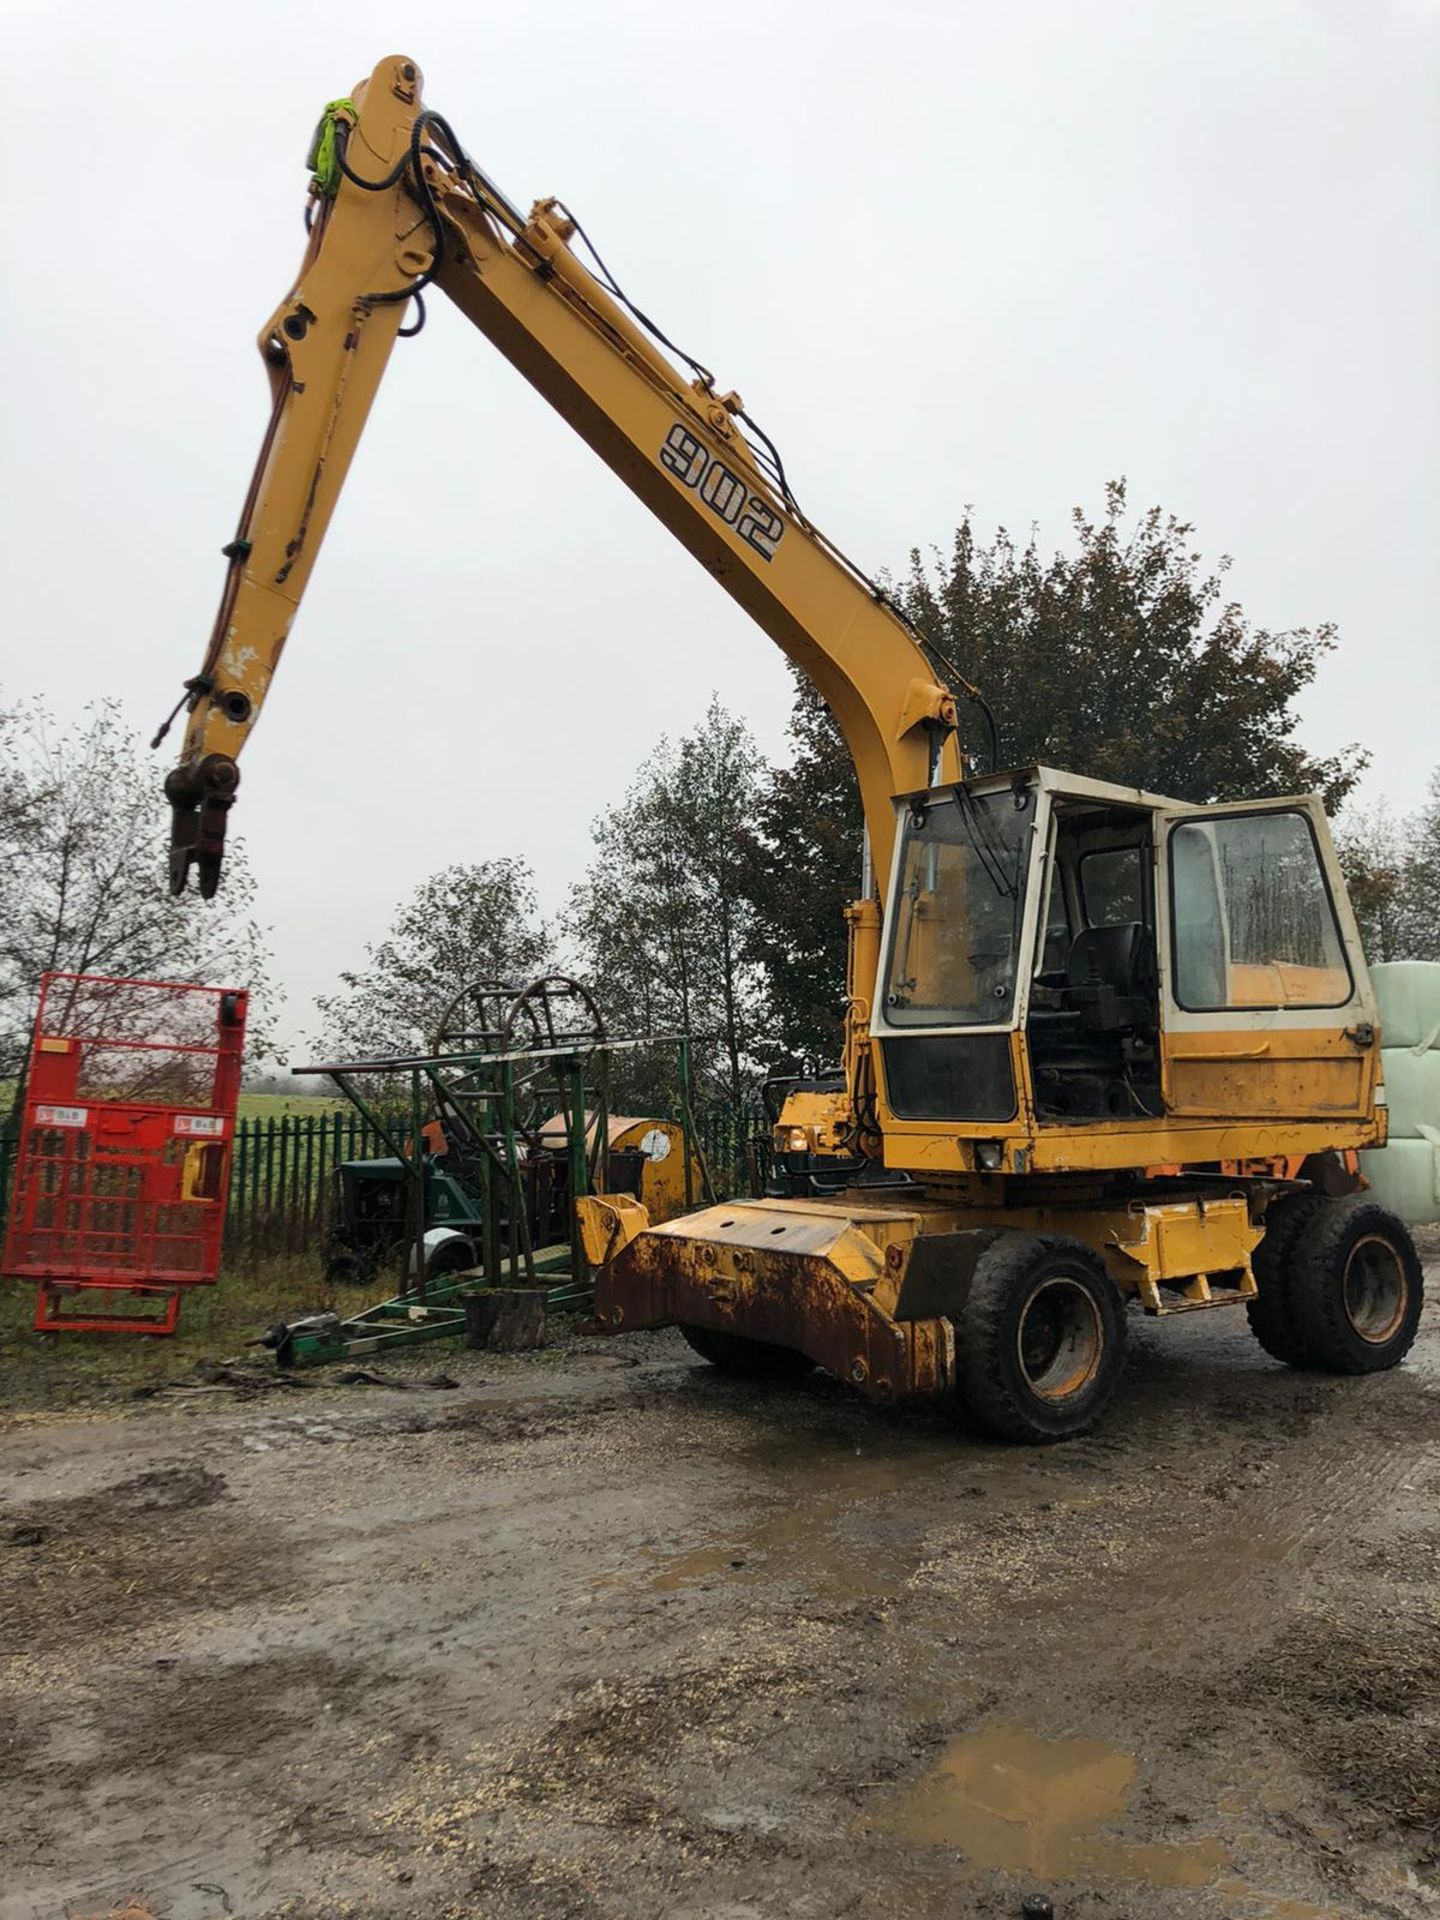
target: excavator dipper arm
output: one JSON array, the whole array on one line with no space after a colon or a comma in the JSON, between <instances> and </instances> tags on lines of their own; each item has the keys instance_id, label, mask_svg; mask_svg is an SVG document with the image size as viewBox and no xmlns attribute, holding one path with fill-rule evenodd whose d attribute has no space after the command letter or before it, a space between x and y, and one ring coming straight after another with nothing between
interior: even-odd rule
<instances>
[{"instance_id":1,"label":"excavator dipper arm","mask_svg":"<svg viewBox=\"0 0 1440 1920\"><path fill-rule=\"evenodd\" d=\"M939 684L917 634L799 511L773 448L698 362L682 374L597 259L592 272L569 244L582 231L558 201L543 201L524 219L472 164L445 120L421 107L421 75L412 60L384 59L352 98L328 109L334 163L312 191L313 226L299 279L259 335L273 395L271 420L234 542L219 613L200 673L186 685L188 721L182 758L165 783L174 813L171 888L181 891L192 865L207 896L218 885L226 821L239 781L237 758L261 709L380 380L407 311L430 284L440 287L811 679L835 715L855 765L882 895L894 836L892 797L958 775L952 694Z\"/></svg>"}]
</instances>

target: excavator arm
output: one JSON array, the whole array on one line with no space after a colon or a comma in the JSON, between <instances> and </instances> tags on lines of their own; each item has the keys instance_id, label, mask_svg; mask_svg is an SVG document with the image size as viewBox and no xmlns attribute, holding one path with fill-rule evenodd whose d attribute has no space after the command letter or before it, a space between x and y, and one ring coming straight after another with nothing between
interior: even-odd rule
<instances>
[{"instance_id":1,"label":"excavator arm","mask_svg":"<svg viewBox=\"0 0 1440 1920\"><path fill-rule=\"evenodd\" d=\"M920 638L876 588L799 511L775 448L703 366L677 351L628 301L591 248L592 271L570 243L585 234L558 201L541 201L525 219L471 162L445 120L422 107L420 72L409 59L384 59L350 100L332 103L317 139L308 244L297 283L263 327L259 341L272 389L271 419L234 541L219 612L199 674L186 683L187 726L182 757L165 782L174 815L170 885L180 892L193 865L204 895L217 887L240 753L260 713L396 336L419 329L426 288L441 288L800 667L835 714L856 769L882 896L894 837L892 797L958 775L953 694L939 682Z\"/></svg>"}]
</instances>

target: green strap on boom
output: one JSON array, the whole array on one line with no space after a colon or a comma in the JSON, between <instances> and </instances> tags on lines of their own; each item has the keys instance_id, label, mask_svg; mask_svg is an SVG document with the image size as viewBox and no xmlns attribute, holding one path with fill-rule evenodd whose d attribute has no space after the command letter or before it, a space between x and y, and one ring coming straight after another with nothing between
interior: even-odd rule
<instances>
[{"instance_id":1,"label":"green strap on boom","mask_svg":"<svg viewBox=\"0 0 1440 1920\"><path fill-rule=\"evenodd\" d=\"M354 127L359 116L353 100L347 97L327 103L316 129L307 158L319 192L324 198L334 198L342 178L337 130L338 126Z\"/></svg>"}]
</instances>

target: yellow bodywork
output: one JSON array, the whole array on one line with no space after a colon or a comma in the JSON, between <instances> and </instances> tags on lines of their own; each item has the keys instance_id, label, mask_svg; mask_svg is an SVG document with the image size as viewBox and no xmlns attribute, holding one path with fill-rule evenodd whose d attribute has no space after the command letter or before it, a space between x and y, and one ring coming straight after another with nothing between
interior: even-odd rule
<instances>
[{"instance_id":1,"label":"yellow bodywork","mask_svg":"<svg viewBox=\"0 0 1440 1920\"><path fill-rule=\"evenodd\" d=\"M665 1222L693 1206L704 1190L703 1168L692 1149L687 1156L685 1130L678 1122L639 1117L610 1115L607 1124L607 1142L610 1152L637 1152L641 1157L639 1202L651 1222ZM541 1144L559 1151L569 1138L565 1115L556 1113L538 1130ZM586 1148L593 1157L596 1120L593 1113L587 1113Z\"/></svg>"},{"instance_id":2,"label":"yellow bodywork","mask_svg":"<svg viewBox=\"0 0 1440 1920\"><path fill-rule=\"evenodd\" d=\"M1063 1198L1020 1206L882 1200L857 1188L827 1200L762 1199L721 1204L657 1227L628 1198L608 1196L579 1203L587 1254L597 1265L596 1320L612 1332L679 1323L795 1348L877 1401L928 1398L948 1393L955 1373L952 1316L963 1304L968 1261L998 1231L1066 1232L1084 1241L1099 1255L1122 1292L1156 1315L1249 1298L1256 1292L1251 1256L1264 1231L1243 1192L1088 1207ZM940 1278L927 1278L917 1312L912 1271L917 1244L938 1236L946 1257Z\"/></svg>"}]
</instances>

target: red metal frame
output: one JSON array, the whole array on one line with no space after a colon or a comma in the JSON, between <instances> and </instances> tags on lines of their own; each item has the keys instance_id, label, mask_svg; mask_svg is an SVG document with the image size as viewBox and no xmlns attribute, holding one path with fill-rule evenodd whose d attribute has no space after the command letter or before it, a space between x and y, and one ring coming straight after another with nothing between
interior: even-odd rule
<instances>
[{"instance_id":1,"label":"red metal frame","mask_svg":"<svg viewBox=\"0 0 1440 1920\"><path fill-rule=\"evenodd\" d=\"M183 1288L213 1283L218 1276L249 996L238 990L55 972L43 976L26 1082L19 1156L3 1254L3 1273L39 1284L34 1326L41 1331L175 1332ZM159 1313L71 1312L64 1303L78 1295L133 1296L161 1307Z\"/></svg>"}]
</instances>

